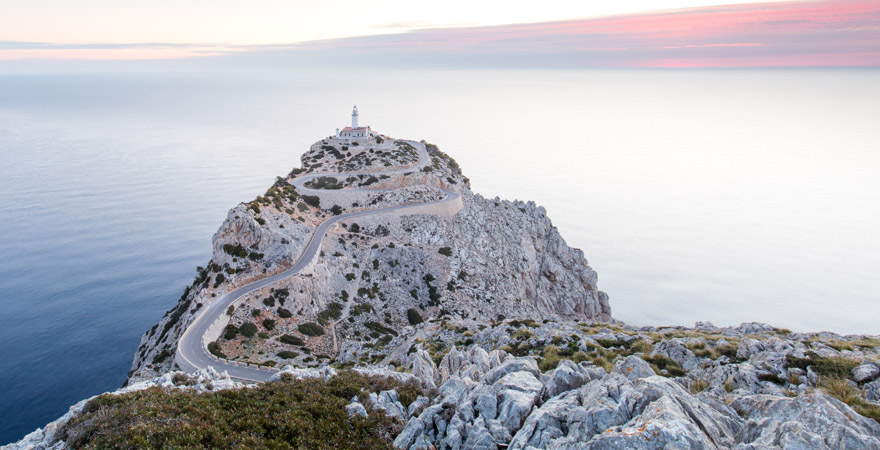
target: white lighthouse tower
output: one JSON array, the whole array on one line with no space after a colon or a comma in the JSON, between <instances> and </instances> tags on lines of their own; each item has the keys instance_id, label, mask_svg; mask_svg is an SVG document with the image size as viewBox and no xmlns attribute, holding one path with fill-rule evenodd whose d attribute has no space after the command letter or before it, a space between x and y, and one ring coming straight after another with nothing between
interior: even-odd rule
<instances>
[{"instance_id":1,"label":"white lighthouse tower","mask_svg":"<svg viewBox=\"0 0 880 450\"><path fill-rule=\"evenodd\" d=\"M345 142L355 142L359 139L364 140L374 137L375 135L369 126L361 127L359 125L359 114L356 104L353 108L351 116L351 126L343 128L342 130L337 129L335 138Z\"/></svg>"}]
</instances>

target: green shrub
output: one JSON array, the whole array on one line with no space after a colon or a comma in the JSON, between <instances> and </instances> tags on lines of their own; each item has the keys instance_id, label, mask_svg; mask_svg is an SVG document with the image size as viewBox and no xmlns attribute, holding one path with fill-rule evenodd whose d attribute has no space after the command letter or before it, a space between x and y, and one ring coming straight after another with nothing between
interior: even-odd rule
<instances>
[{"instance_id":1,"label":"green shrub","mask_svg":"<svg viewBox=\"0 0 880 450\"><path fill-rule=\"evenodd\" d=\"M237 337L239 330L237 327L231 324L229 324L225 327L224 334L224 338L227 340L231 340Z\"/></svg>"},{"instance_id":2,"label":"green shrub","mask_svg":"<svg viewBox=\"0 0 880 450\"><path fill-rule=\"evenodd\" d=\"M220 285L225 282L225 275L222 273L218 273L215 278L215 282L213 286L215 288L216 288Z\"/></svg>"},{"instance_id":3,"label":"green shrub","mask_svg":"<svg viewBox=\"0 0 880 450\"><path fill-rule=\"evenodd\" d=\"M291 345L301 346L305 345L304 341L300 338L296 336L285 334L280 337L280 342Z\"/></svg>"},{"instance_id":4,"label":"green shrub","mask_svg":"<svg viewBox=\"0 0 880 450\"><path fill-rule=\"evenodd\" d=\"M350 315L355 316L360 315L364 313L370 313L374 312L374 308L370 304L362 303L363 304L358 304L353 307L350 312Z\"/></svg>"},{"instance_id":5,"label":"green shrub","mask_svg":"<svg viewBox=\"0 0 880 450\"><path fill-rule=\"evenodd\" d=\"M244 322L239 328L239 332L244 336L249 338L254 336L257 332L257 329L256 325L250 322Z\"/></svg>"},{"instance_id":6,"label":"green shrub","mask_svg":"<svg viewBox=\"0 0 880 450\"><path fill-rule=\"evenodd\" d=\"M330 212L334 215L338 215L342 214L343 210L343 208L338 205L334 205L330 208Z\"/></svg>"},{"instance_id":7,"label":"green shrub","mask_svg":"<svg viewBox=\"0 0 880 450\"><path fill-rule=\"evenodd\" d=\"M423 322L423 319L420 313L415 308L411 308L407 310L407 319L411 325L416 325Z\"/></svg>"},{"instance_id":8,"label":"green shrub","mask_svg":"<svg viewBox=\"0 0 880 450\"><path fill-rule=\"evenodd\" d=\"M291 311L281 307L279 307L277 311L278 316L281 318L288 318L292 317L292 315Z\"/></svg>"},{"instance_id":9,"label":"green shrub","mask_svg":"<svg viewBox=\"0 0 880 450\"><path fill-rule=\"evenodd\" d=\"M315 323L311 322L307 322L298 326L298 331L303 334L309 336L320 336L325 334L325 330L319 325Z\"/></svg>"},{"instance_id":10,"label":"green shrub","mask_svg":"<svg viewBox=\"0 0 880 450\"><path fill-rule=\"evenodd\" d=\"M276 323L275 320L267 319L262 320L262 324L265 329L270 331L274 329Z\"/></svg>"},{"instance_id":11,"label":"green shrub","mask_svg":"<svg viewBox=\"0 0 880 450\"><path fill-rule=\"evenodd\" d=\"M284 359L293 359L300 355L299 354L298 352L290 351L282 351L277 353L277 356Z\"/></svg>"},{"instance_id":12,"label":"green shrub","mask_svg":"<svg viewBox=\"0 0 880 450\"><path fill-rule=\"evenodd\" d=\"M381 413L350 417L344 408L354 395L366 397L368 393L397 388L404 406L423 393L415 384L402 384L389 378L367 377L351 372L343 372L330 379L289 380L261 384L249 389L234 389L203 393L179 390L165 390L157 387L120 395L102 395L88 402L81 414L74 417L58 433L70 449L87 448L177 448L200 449L229 448L265 449L392 449L392 439L403 426Z\"/></svg>"},{"instance_id":13,"label":"green shrub","mask_svg":"<svg viewBox=\"0 0 880 450\"><path fill-rule=\"evenodd\" d=\"M226 355L223 353L220 345L217 341L213 341L208 344L208 349L210 353L219 358L225 359Z\"/></svg>"},{"instance_id":14,"label":"green shrub","mask_svg":"<svg viewBox=\"0 0 880 450\"><path fill-rule=\"evenodd\" d=\"M233 256L242 258L247 257L248 253L246 249L240 244L224 244L223 248L224 252Z\"/></svg>"},{"instance_id":15,"label":"green shrub","mask_svg":"<svg viewBox=\"0 0 880 450\"><path fill-rule=\"evenodd\" d=\"M307 204L311 206L316 208L320 208L320 197L316 196L303 195L299 197Z\"/></svg>"},{"instance_id":16,"label":"green shrub","mask_svg":"<svg viewBox=\"0 0 880 450\"><path fill-rule=\"evenodd\" d=\"M266 222L265 219L261 218L262 217L258 217L254 219L256 220L256 222L260 225L265 225Z\"/></svg>"},{"instance_id":17,"label":"green shrub","mask_svg":"<svg viewBox=\"0 0 880 450\"><path fill-rule=\"evenodd\" d=\"M345 276L346 280L349 281L353 281L356 277L357 276L353 273L347 273Z\"/></svg>"},{"instance_id":18,"label":"green shrub","mask_svg":"<svg viewBox=\"0 0 880 450\"><path fill-rule=\"evenodd\" d=\"M343 307L340 303L333 302L328 304L327 308L318 314L318 319L321 324L325 324L331 319L335 320L340 318L342 313Z\"/></svg>"},{"instance_id":19,"label":"green shrub","mask_svg":"<svg viewBox=\"0 0 880 450\"><path fill-rule=\"evenodd\" d=\"M263 259L264 255L263 253L259 253L254 251L251 251L248 255L248 259L255 261L259 261Z\"/></svg>"},{"instance_id":20,"label":"green shrub","mask_svg":"<svg viewBox=\"0 0 880 450\"><path fill-rule=\"evenodd\" d=\"M441 247L438 251L439 254L449 257L453 256L452 255L452 249L449 247Z\"/></svg>"},{"instance_id":21,"label":"green shrub","mask_svg":"<svg viewBox=\"0 0 880 450\"><path fill-rule=\"evenodd\" d=\"M379 323L374 321L364 322L364 324L367 328L378 333L383 334L390 334L396 336L398 335L398 332L390 328L386 327Z\"/></svg>"}]
</instances>

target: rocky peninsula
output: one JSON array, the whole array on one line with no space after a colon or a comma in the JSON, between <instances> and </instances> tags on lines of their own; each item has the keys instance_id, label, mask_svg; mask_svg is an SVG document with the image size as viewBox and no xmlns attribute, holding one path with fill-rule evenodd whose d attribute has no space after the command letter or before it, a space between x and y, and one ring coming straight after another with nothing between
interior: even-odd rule
<instances>
[{"instance_id":1,"label":"rocky peninsula","mask_svg":"<svg viewBox=\"0 0 880 450\"><path fill-rule=\"evenodd\" d=\"M579 250L567 246L543 208L529 202L488 199L474 193L456 161L433 144L374 134L355 143L329 137L316 142L301 158L301 167L278 179L265 194L233 208L213 238L213 255L170 311L141 338L125 388L74 404L65 416L3 449L174 447L218 448L577 449L713 449L880 448L880 337L792 332L756 322L721 328L701 322L692 327L634 327L613 319L607 295L598 289L598 277Z\"/></svg>"}]
</instances>

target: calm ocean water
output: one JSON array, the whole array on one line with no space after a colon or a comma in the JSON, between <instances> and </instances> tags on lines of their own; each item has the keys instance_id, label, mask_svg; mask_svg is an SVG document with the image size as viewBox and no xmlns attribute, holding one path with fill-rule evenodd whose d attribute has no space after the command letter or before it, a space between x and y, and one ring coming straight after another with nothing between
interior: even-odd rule
<instances>
[{"instance_id":1,"label":"calm ocean water","mask_svg":"<svg viewBox=\"0 0 880 450\"><path fill-rule=\"evenodd\" d=\"M600 287L610 294L613 315L632 324L691 324L698 319L726 325L755 320L802 331L880 334L880 70L630 71L432 71L334 72L95 74L0 76L0 444L12 441L64 413L75 401L121 386L142 333L156 323L211 254L210 238L232 206L262 193L274 179L299 163L299 156L314 141L347 123L353 102L360 106L361 121L386 134L435 142L460 162L476 190L488 197L531 199L544 206L570 245L581 248L600 275Z\"/></svg>"}]
</instances>

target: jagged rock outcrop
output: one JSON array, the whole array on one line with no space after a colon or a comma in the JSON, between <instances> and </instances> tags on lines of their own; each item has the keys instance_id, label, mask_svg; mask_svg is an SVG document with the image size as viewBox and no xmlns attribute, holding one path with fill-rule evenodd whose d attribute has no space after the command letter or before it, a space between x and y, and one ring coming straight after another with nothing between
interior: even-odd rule
<instances>
[{"instance_id":1,"label":"jagged rock outcrop","mask_svg":"<svg viewBox=\"0 0 880 450\"><path fill-rule=\"evenodd\" d=\"M793 333L765 326L747 335L730 333L737 328L632 327L616 323L589 324L569 321L505 321L493 325L464 319L450 320L438 328L425 323L413 329L419 337L411 342L412 351L403 351L407 371L370 363L352 369L359 373L392 378L401 383L420 383L425 392L405 405L400 391L385 389L352 396L344 410L349 417L382 414L400 424L400 432L393 437L396 449L639 449L678 448L699 449L880 448L880 402L877 396L880 379L869 380L880 357L880 337ZM210 390L239 388L243 385L209 370L191 377L178 372L133 385L120 392L152 387ZM18 449L60 447L56 431L84 407L82 401L65 417L8 448ZM319 368L284 367L269 382L315 378L327 380L340 372L326 365ZM738 358L742 347L750 348L748 360ZM457 347L465 336L474 342ZM693 361L693 370L682 366Z\"/></svg>"}]
</instances>

